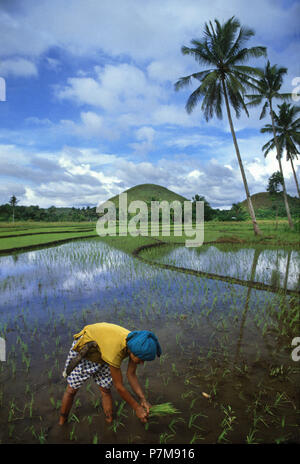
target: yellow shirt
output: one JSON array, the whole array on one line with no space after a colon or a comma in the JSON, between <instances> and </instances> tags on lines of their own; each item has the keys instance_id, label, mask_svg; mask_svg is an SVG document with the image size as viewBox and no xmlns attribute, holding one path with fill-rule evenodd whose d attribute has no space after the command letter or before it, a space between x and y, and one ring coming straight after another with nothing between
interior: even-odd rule
<instances>
[{"instance_id":1,"label":"yellow shirt","mask_svg":"<svg viewBox=\"0 0 300 464\"><path fill-rule=\"evenodd\" d=\"M128 356L128 352L126 346L126 338L130 331L120 326L113 324L102 322L104 323L97 323L85 326L80 333L74 335L74 339L79 339L72 349L79 352L86 343L94 340L98 345L99 350L95 349L90 350L85 357L90 360L96 362L101 363L105 362L119 369L124 358Z\"/></svg>"}]
</instances>

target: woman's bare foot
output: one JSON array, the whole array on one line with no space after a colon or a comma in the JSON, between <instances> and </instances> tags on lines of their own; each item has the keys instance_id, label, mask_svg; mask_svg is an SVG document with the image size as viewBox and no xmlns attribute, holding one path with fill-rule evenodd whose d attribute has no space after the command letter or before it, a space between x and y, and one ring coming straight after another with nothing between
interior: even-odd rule
<instances>
[{"instance_id":1,"label":"woman's bare foot","mask_svg":"<svg viewBox=\"0 0 300 464\"><path fill-rule=\"evenodd\" d=\"M112 412L107 412L109 413L105 413L105 419L106 423L111 424L113 420L113 416Z\"/></svg>"}]
</instances>

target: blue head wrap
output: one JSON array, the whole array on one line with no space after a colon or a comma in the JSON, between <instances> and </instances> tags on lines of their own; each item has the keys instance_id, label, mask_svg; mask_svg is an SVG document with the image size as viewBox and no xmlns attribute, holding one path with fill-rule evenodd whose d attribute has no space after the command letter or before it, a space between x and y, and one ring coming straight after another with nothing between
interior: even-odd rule
<instances>
[{"instance_id":1,"label":"blue head wrap","mask_svg":"<svg viewBox=\"0 0 300 464\"><path fill-rule=\"evenodd\" d=\"M126 339L127 343L127 346L132 353L136 356L142 360L147 361L151 361L155 359L156 355L159 357L162 352L160 345L157 338L154 333L144 330L139 331L133 331L129 333Z\"/></svg>"}]
</instances>

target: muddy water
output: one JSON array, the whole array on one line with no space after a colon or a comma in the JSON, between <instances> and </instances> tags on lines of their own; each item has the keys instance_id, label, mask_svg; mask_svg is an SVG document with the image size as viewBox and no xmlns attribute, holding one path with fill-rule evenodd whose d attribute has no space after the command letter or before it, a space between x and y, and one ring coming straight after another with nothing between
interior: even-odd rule
<instances>
[{"instance_id":1,"label":"muddy water","mask_svg":"<svg viewBox=\"0 0 300 464\"><path fill-rule=\"evenodd\" d=\"M161 269L143 263L96 240L83 240L57 247L0 258L0 307L1 335L6 340L7 360L0 364L0 443L195 443L299 442L299 364L291 358L291 339L297 335L297 302L295 298ZM137 419L127 405L121 410L121 400L113 389L115 421L112 427L105 425L97 385L88 381L78 393L67 425L62 428L57 426L60 401L66 385L61 373L74 334L85 325L100 321L114 322L131 330L140 329L155 330L164 351L161 358L138 368L140 381L152 404L170 401L181 412L177 415L150 420L147 429ZM265 263L287 263L288 256L283 252L275 258L262 252L254 259L255 251L246 258L241 249L236 266L252 261L243 275L251 276L254 261L256 274L267 281L269 275L262 272ZM195 266L196 257L187 261L184 250L155 252L155 258L185 266ZM297 255L291 252L288 277L280 276L281 285L296 288ZM211 253L215 256L215 250L208 248L198 255L211 273L213 268ZM234 257L227 252L228 262L216 259L215 272L220 261L222 269L233 272ZM280 264L279 272L284 273L284 266ZM122 368L125 379L126 364Z\"/></svg>"}]
</instances>

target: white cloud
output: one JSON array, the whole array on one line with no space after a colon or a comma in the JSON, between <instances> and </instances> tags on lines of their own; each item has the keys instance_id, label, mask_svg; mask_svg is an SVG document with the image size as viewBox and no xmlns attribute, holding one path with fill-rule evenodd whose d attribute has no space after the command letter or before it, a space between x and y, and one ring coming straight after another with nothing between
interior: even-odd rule
<instances>
[{"instance_id":1,"label":"white cloud","mask_svg":"<svg viewBox=\"0 0 300 464\"><path fill-rule=\"evenodd\" d=\"M77 77L75 78L68 78L67 83L69 84L63 88L59 88L56 92L56 96L61 99L67 99L72 100L79 104L89 104L95 106L102 106L103 98L99 84L93 78L85 77Z\"/></svg>"},{"instance_id":2,"label":"white cloud","mask_svg":"<svg viewBox=\"0 0 300 464\"><path fill-rule=\"evenodd\" d=\"M65 87L56 90L57 97L61 99L69 99L81 104L88 104L93 106L100 107L110 113L136 111L141 111L145 106L148 107L154 105L158 99L163 97L162 89L149 81L143 71L135 66L125 63L118 65L107 65L102 68L96 66L97 78L83 77L69 78Z\"/></svg>"},{"instance_id":3,"label":"white cloud","mask_svg":"<svg viewBox=\"0 0 300 464\"><path fill-rule=\"evenodd\" d=\"M64 131L81 136L85 138L104 138L108 140L112 140L117 139L119 135L118 131L110 128L105 119L105 118L91 111L86 112L81 112L80 115L81 120L78 124L71 120L61 120L59 126L57 127L60 131Z\"/></svg>"},{"instance_id":4,"label":"white cloud","mask_svg":"<svg viewBox=\"0 0 300 464\"><path fill-rule=\"evenodd\" d=\"M130 147L134 149L134 153L135 153L139 155L144 155L153 150L154 146L153 142L155 135L155 130L151 127L147 126L143 126L136 131L136 137L139 142L137 142L129 144Z\"/></svg>"},{"instance_id":5,"label":"white cloud","mask_svg":"<svg viewBox=\"0 0 300 464\"><path fill-rule=\"evenodd\" d=\"M153 112L152 116L153 124L160 125L164 124L169 125L173 125L186 127L199 126L199 116L195 113L188 115L185 110L184 106L180 107L179 105L171 104L163 104L158 106Z\"/></svg>"},{"instance_id":6,"label":"white cloud","mask_svg":"<svg viewBox=\"0 0 300 464\"><path fill-rule=\"evenodd\" d=\"M13 75L14 76L30 77L38 75L38 71L36 66L33 62L23 58L13 58L11 59L6 59L0 62L0 75L5 76Z\"/></svg>"},{"instance_id":7,"label":"white cloud","mask_svg":"<svg viewBox=\"0 0 300 464\"><path fill-rule=\"evenodd\" d=\"M173 84L177 81L179 77L183 76L187 71L187 65L186 61L182 58L180 60L180 54L179 56L171 60L167 58L163 60L159 61L154 60L148 65L147 70L148 76L152 79L161 82L169 81Z\"/></svg>"},{"instance_id":8,"label":"white cloud","mask_svg":"<svg viewBox=\"0 0 300 464\"><path fill-rule=\"evenodd\" d=\"M3 158L2 162L3 172L9 173L16 179L6 183L0 190L0 200L5 204L13 193L20 199L20 203L25 205L36 204L46 207L53 205L60 206L96 205L100 202L106 200L128 188L137 184L150 183L162 185L190 199L197 193L204 196L213 207L230 207L232 203L245 199L244 187L238 167L235 163L226 164L217 159L212 157L206 162L195 156L176 159L170 159L162 158L157 161L133 161L121 156L105 154L96 149L65 147L62 151L50 153L38 152L30 156L16 147L3 147L7 154L15 153L18 157L18 165L11 166L10 158ZM271 153L269 159L259 158L253 159L244 163L251 194L265 191L269 177L277 169L275 156ZM283 159L283 167L287 181L288 194L296 195L294 182L289 164ZM145 128L139 135L146 134L149 128ZM295 165L299 172L300 162ZM0 153L3 153L1 145Z\"/></svg>"},{"instance_id":9,"label":"white cloud","mask_svg":"<svg viewBox=\"0 0 300 464\"><path fill-rule=\"evenodd\" d=\"M259 36L265 35L272 41L280 44L283 38L298 33L298 18L299 6L296 2L288 8L280 3L268 0L253 0L250 9L247 1L235 0L225 3L221 0L213 0L204 3L197 0L166 0L162 2L158 0L143 2L136 0L126 0L126 7L123 0L102 0L98 2L87 0L84 3L80 0L41 0L38 2L29 0L22 5L23 15L2 12L0 17L3 39L0 45L0 53L26 53L31 56L41 54L49 47L60 46L74 54L94 55L101 49L107 54L115 56L126 54L138 60L159 59L174 56L179 50L181 45L192 37L198 36L205 20L212 20L216 17L223 20L237 14L241 22L253 27Z\"/></svg>"}]
</instances>

